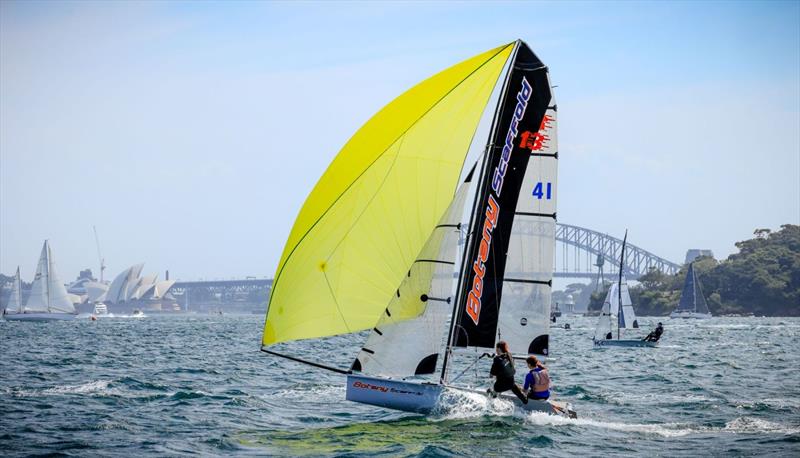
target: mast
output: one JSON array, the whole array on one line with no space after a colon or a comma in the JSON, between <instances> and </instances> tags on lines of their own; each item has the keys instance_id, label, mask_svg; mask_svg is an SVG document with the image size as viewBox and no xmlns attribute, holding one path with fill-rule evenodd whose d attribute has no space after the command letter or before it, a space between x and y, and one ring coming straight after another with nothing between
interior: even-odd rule
<instances>
[{"instance_id":1,"label":"mast","mask_svg":"<svg viewBox=\"0 0 800 458\"><path fill-rule=\"evenodd\" d=\"M462 300L460 301L462 288L468 277L468 269L465 267L469 265L468 255L470 248L470 238L476 234L481 208L479 202L485 182L490 178L486 172L490 159L493 147L492 140L495 136L499 121L501 109L511 76L513 72L513 66L521 41L517 40L507 62L508 68L504 77L502 89L495 108L492 124L479 171L479 178L477 182L464 245L462 252L459 274L448 336L444 354L440 383L444 384L447 380L448 363L452 353L452 348L454 341L456 329L460 320Z\"/></svg>"},{"instance_id":2,"label":"mast","mask_svg":"<svg viewBox=\"0 0 800 458\"><path fill-rule=\"evenodd\" d=\"M52 266L51 263L51 256L49 242L48 240L45 240L46 254L46 269L45 278L47 305L47 312L51 313L51 302L50 279L50 274Z\"/></svg>"},{"instance_id":3,"label":"mast","mask_svg":"<svg viewBox=\"0 0 800 458\"><path fill-rule=\"evenodd\" d=\"M693 306L693 312L697 314L697 277L692 264L692 272L693 300L692 302Z\"/></svg>"},{"instance_id":4,"label":"mast","mask_svg":"<svg viewBox=\"0 0 800 458\"><path fill-rule=\"evenodd\" d=\"M627 228L625 234L623 241L621 253L619 270L618 287L618 308L617 331L617 340L621 339L620 338L620 321L623 315L622 296L621 292L623 267L624 263L626 241L627 239Z\"/></svg>"},{"instance_id":5,"label":"mast","mask_svg":"<svg viewBox=\"0 0 800 458\"><path fill-rule=\"evenodd\" d=\"M479 190L484 179L484 170L488 161L488 144L481 162L478 186L476 185L474 198L464 245L462 252L460 271L456 291L456 295L453 301L452 313L450 323L447 342L445 349L440 380L440 384L446 383L447 379L447 372L449 359L452 353L452 344L458 320L458 315L460 311L459 291L461 290L462 283L466 277L464 266L466 265L466 260L469 243L468 242L473 230L473 225L477 215L476 211L477 203L480 194Z\"/></svg>"},{"instance_id":6,"label":"mast","mask_svg":"<svg viewBox=\"0 0 800 458\"><path fill-rule=\"evenodd\" d=\"M98 235L96 230L96 226L93 226L94 235L95 239L98 256L100 263L100 283L104 283L104 271L106 267L104 263L104 258L102 257L100 247Z\"/></svg>"},{"instance_id":7,"label":"mast","mask_svg":"<svg viewBox=\"0 0 800 458\"><path fill-rule=\"evenodd\" d=\"M11 294L8 302L5 309L3 310L3 314L8 314L9 312L18 313L24 313L23 306L21 299L21 289L20 270L18 265L12 284Z\"/></svg>"},{"instance_id":8,"label":"mast","mask_svg":"<svg viewBox=\"0 0 800 458\"><path fill-rule=\"evenodd\" d=\"M19 313L23 313L24 307L22 301L22 290L20 270L18 265L16 272L15 278L16 298Z\"/></svg>"}]
</instances>

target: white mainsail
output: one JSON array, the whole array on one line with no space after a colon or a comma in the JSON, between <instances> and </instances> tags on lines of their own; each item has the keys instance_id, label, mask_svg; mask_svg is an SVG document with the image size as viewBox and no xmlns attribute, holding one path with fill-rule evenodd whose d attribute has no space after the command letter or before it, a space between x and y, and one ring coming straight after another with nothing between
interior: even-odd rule
<instances>
[{"instance_id":1,"label":"white mainsail","mask_svg":"<svg viewBox=\"0 0 800 458\"><path fill-rule=\"evenodd\" d=\"M498 324L498 340L506 340L513 352L546 355L548 351L548 339L555 240L556 216L557 154L558 150L557 133L557 113L554 98L550 104L538 133L522 132L519 141L526 146L531 155L525 174L513 222L506 261L506 268Z\"/></svg>"},{"instance_id":2,"label":"white mainsail","mask_svg":"<svg viewBox=\"0 0 800 458\"><path fill-rule=\"evenodd\" d=\"M624 276L623 275L621 290L622 304L622 310L623 318L620 322L620 326L624 328L638 328L638 321L633 307L628 285Z\"/></svg>"},{"instance_id":3,"label":"white mainsail","mask_svg":"<svg viewBox=\"0 0 800 458\"><path fill-rule=\"evenodd\" d=\"M619 321L619 325L621 329L630 328L637 328L637 318L633 308L628 286L623 275L622 282L622 289L621 293L622 301L622 317ZM606 303L610 305L611 313L615 315L619 313L619 287L617 283L613 283L609 288L604 304Z\"/></svg>"}]
</instances>

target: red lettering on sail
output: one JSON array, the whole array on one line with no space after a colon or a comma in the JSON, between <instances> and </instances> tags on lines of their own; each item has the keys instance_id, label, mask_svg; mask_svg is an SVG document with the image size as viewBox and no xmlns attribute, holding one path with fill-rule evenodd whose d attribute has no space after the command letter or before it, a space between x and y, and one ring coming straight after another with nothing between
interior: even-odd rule
<instances>
[{"instance_id":1,"label":"red lettering on sail","mask_svg":"<svg viewBox=\"0 0 800 458\"><path fill-rule=\"evenodd\" d=\"M483 288L483 280L486 270L485 262L488 258L488 255L491 248L492 238L492 232L497 223L499 216L499 207L494 197L489 194L487 209L485 215L484 227L481 240L477 259L473 262L473 270L475 274L473 281L472 289L467 297L466 312L477 326L479 321Z\"/></svg>"},{"instance_id":2,"label":"red lettering on sail","mask_svg":"<svg viewBox=\"0 0 800 458\"><path fill-rule=\"evenodd\" d=\"M523 132L520 138L521 140L519 147L534 151L538 151L547 146L550 139L550 137L544 133L551 126L551 122L555 119L553 116L545 115L540 125L539 131L535 133L528 131Z\"/></svg>"}]
</instances>

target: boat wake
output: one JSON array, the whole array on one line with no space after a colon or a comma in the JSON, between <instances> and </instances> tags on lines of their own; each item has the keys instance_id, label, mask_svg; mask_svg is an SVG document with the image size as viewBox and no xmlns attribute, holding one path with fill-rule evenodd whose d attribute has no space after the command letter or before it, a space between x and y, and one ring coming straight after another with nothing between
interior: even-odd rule
<instances>
[{"instance_id":1,"label":"boat wake","mask_svg":"<svg viewBox=\"0 0 800 458\"><path fill-rule=\"evenodd\" d=\"M14 397L34 397L71 394L104 395L108 395L113 394L113 389L109 387L111 380L99 380L77 385L62 385L49 388L37 389L29 389L17 387L12 387L4 390L7 394Z\"/></svg>"},{"instance_id":2,"label":"boat wake","mask_svg":"<svg viewBox=\"0 0 800 458\"><path fill-rule=\"evenodd\" d=\"M431 418L435 420L446 420L463 419L489 415L502 416L513 415L516 410L512 402L502 399L491 399L484 394L456 389L448 388L442 392L438 405Z\"/></svg>"},{"instance_id":3,"label":"boat wake","mask_svg":"<svg viewBox=\"0 0 800 458\"><path fill-rule=\"evenodd\" d=\"M521 419L527 424L537 426L564 427L586 427L621 432L664 437L680 437L695 434L723 433L744 434L777 434L796 435L800 434L800 428L750 417L739 417L726 423L721 427L716 427L686 423L658 423L648 424L626 423L583 418L573 419L540 412L529 412L516 408L512 402L502 399L491 399L480 393L449 389L443 393L440 407L428 420L435 421L443 421L460 420L490 416L513 417Z\"/></svg>"},{"instance_id":4,"label":"boat wake","mask_svg":"<svg viewBox=\"0 0 800 458\"><path fill-rule=\"evenodd\" d=\"M657 424L631 424L616 422L608 422L600 420L584 419L572 419L536 412L526 414L525 421L529 424L539 426L567 426L590 427L622 432L637 433L648 435L657 435L663 437L678 437L687 435L698 432L696 429L692 429L690 425L677 423Z\"/></svg>"},{"instance_id":5,"label":"boat wake","mask_svg":"<svg viewBox=\"0 0 800 458\"><path fill-rule=\"evenodd\" d=\"M800 435L800 427L783 425L778 423L752 417L739 417L726 423L722 431L736 433L767 433L793 435Z\"/></svg>"}]
</instances>

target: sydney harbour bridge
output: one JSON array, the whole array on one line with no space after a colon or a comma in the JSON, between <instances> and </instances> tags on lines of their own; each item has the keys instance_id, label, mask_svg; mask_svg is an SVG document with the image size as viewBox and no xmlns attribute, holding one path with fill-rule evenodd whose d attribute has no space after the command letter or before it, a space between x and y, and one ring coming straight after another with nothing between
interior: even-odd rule
<instances>
[{"instance_id":1,"label":"sydney harbour bridge","mask_svg":"<svg viewBox=\"0 0 800 458\"><path fill-rule=\"evenodd\" d=\"M555 265L554 277L593 280L597 278L601 270L606 278L617 275L622 243L621 239L589 229L573 225L558 223L556 230ZM185 309L191 309L193 303L207 307L210 302L229 304L238 302L255 304L265 302L272 284L272 279L249 277L245 279L223 280L181 281L176 282L170 291ZM623 272L628 279L636 279L653 269L669 274L676 274L681 266L633 244L627 243Z\"/></svg>"}]
</instances>

